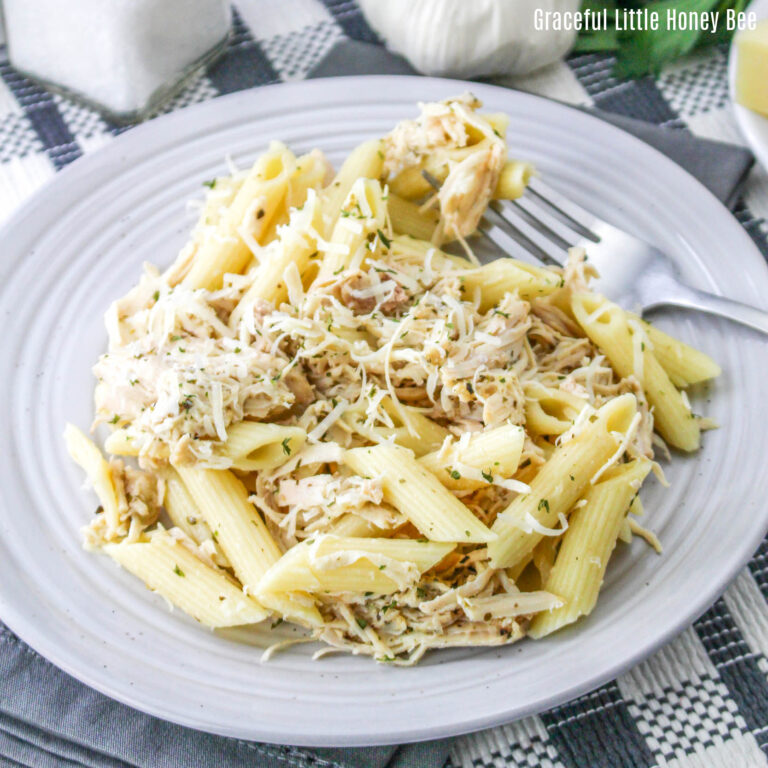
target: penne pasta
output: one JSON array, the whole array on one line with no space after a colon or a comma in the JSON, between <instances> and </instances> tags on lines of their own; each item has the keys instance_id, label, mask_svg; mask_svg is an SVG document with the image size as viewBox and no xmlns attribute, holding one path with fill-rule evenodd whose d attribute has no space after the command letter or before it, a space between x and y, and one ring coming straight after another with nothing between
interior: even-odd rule
<instances>
[{"instance_id":1,"label":"penne pasta","mask_svg":"<svg viewBox=\"0 0 768 768\"><path fill-rule=\"evenodd\" d=\"M442 251L431 242L408 234L396 234L392 239L390 251L395 257L407 256L415 263L423 267L427 262L432 270L441 272L453 269L470 269L474 266L467 258Z\"/></svg>"},{"instance_id":2,"label":"penne pasta","mask_svg":"<svg viewBox=\"0 0 768 768\"><path fill-rule=\"evenodd\" d=\"M368 179L359 179L352 187L342 206L340 213L332 232L331 241L324 256L317 282L321 284L333 280L347 268L360 268L368 255L372 253L372 247L375 239L381 240L381 231L386 225L387 209L380 183L376 180Z\"/></svg>"},{"instance_id":3,"label":"penne pasta","mask_svg":"<svg viewBox=\"0 0 768 768\"><path fill-rule=\"evenodd\" d=\"M247 594L257 595L260 580L273 564L279 560L282 554L250 500L244 484L228 470L195 469L177 466L176 469L188 490L197 503L216 541L223 551ZM299 595L289 595L263 604L282 615L311 626L323 623L313 604Z\"/></svg>"},{"instance_id":4,"label":"penne pasta","mask_svg":"<svg viewBox=\"0 0 768 768\"><path fill-rule=\"evenodd\" d=\"M604 353L620 376L627 377L634 374L640 382L648 400L654 410L654 422L661 436L671 445L684 451L694 451L700 446L700 430L698 422L649 347L633 336L641 331L631 329L626 314L616 305L596 294L575 294L571 301L574 314L587 335Z\"/></svg>"},{"instance_id":5,"label":"penne pasta","mask_svg":"<svg viewBox=\"0 0 768 768\"><path fill-rule=\"evenodd\" d=\"M453 441L450 447L442 448L419 457L419 463L437 477L440 482L449 489L468 490L479 488L499 480L506 480L512 477L518 468L525 438L524 428L515 425L507 425L486 431L469 435L466 441Z\"/></svg>"},{"instance_id":6,"label":"penne pasta","mask_svg":"<svg viewBox=\"0 0 768 768\"><path fill-rule=\"evenodd\" d=\"M324 154L319 149L314 149L296 159L295 170L289 181L285 199L285 206L289 215L291 210L305 205L310 190L316 191L326 186L331 180L333 171Z\"/></svg>"},{"instance_id":7,"label":"penne pasta","mask_svg":"<svg viewBox=\"0 0 768 768\"><path fill-rule=\"evenodd\" d=\"M197 544L207 547L211 553L211 559L218 565L222 567L231 567L218 544L213 538L212 533L199 508L176 471L168 467L163 469L162 474L165 484L164 507L173 525L179 528Z\"/></svg>"},{"instance_id":8,"label":"penne pasta","mask_svg":"<svg viewBox=\"0 0 768 768\"><path fill-rule=\"evenodd\" d=\"M354 184L360 179L377 179L381 178L384 159L381 140L374 140L364 142L353 149L332 181L320 194L323 209L327 218L327 223L325 231L326 236L330 236L334 230L344 203Z\"/></svg>"},{"instance_id":9,"label":"penne pasta","mask_svg":"<svg viewBox=\"0 0 768 768\"><path fill-rule=\"evenodd\" d=\"M595 606L607 566L632 500L650 469L650 462L646 459L639 459L617 467L611 474L590 488L585 498L587 504L571 513L568 531L562 536L562 543L551 571L543 580L545 590L558 595L564 601L561 607L537 615L531 623L529 634L535 638L540 638L590 613Z\"/></svg>"},{"instance_id":10,"label":"penne pasta","mask_svg":"<svg viewBox=\"0 0 768 768\"><path fill-rule=\"evenodd\" d=\"M186 287L213 290L221 287L224 273L239 273L248 263L253 254L243 237L244 230L256 242L261 244L262 237L283 205L289 181L295 170L296 159L284 145L274 142L267 153L258 159L214 229L201 243L195 254L193 264L182 282Z\"/></svg>"},{"instance_id":11,"label":"penne pasta","mask_svg":"<svg viewBox=\"0 0 768 768\"><path fill-rule=\"evenodd\" d=\"M393 231L402 235L408 235L428 242L434 237L440 218L439 213L433 209L422 210L421 206L390 191L387 201L387 205Z\"/></svg>"},{"instance_id":12,"label":"penne pasta","mask_svg":"<svg viewBox=\"0 0 768 768\"><path fill-rule=\"evenodd\" d=\"M543 267L532 266L510 258L501 258L475 269L469 270L462 276L462 282L470 297L475 289L480 293L480 307L482 311L487 311L495 306L509 293L517 293L521 299L530 300L551 294L562 285L563 279L559 274Z\"/></svg>"},{"instance_id":13,"label":"penne pasta","mask_svg":"<svg viewBox=\"0 0 768 768\"><path fill-rule=\"evenodd\" d=\"M107 524L107 535L110 539L116 534L120 525L119 504L118 495L109 465L96 445L80 430L72 424L67 424L64 435L66 446L70 456L84 471L97 496L102 507Z\"/></svg>"},{"instance_id":14,"label":"penne pasta","mask_svg":"<svg viewBox=\"0 0 768 768\"><path fill-rule=\"evenodd\" d=\"M303 211L294 211L291 218L297 227L281 229L276 240L270 243L254 271L254 278L249 290L241 297L230 318L230 324L237 324L259 301L268 302L277 307L288 300L288 290L286 280L286 272L293 267L300 276L308 269L311 259L317 252L318 245L316 235L317 228L321 227L321 208L313 191L308 194Z\"/></svg>"},{"instance_id":15,"label":"penne pasta","mask_svg":"<svg viewBox=\"0 0 768 768\"><path fill-rule=\"evenodd\" d=\"M405 200L411 201L418 200L435 193L435 191L422 175L423 165L407 167L389 181L390 192ZM437 177L438 181L443 182L447 172L444 171Z\"/></svg>"},{"instance_id":16,"label":"penne pasta","mask_svg":"<svg viewBox=\"0 0 768 768\"><path fill-rule=\"evenodd\" d=\"M348 513L337 519L329 528L329 532L336 536L349 538L376 537L385 537L393 532L393 529L382 528L369 520L357 514L352 513ZM402 518L402 523L406 522L405 518Z\"/></svg>"},{"instance_id":17,"label":"penne pasta","mask_svg":"<svg viewBox=\"0 0 768 768\"><path fill-rule=\"evenodd\" d=\"M683 388L717 377L722 373L719 365L707 355L676 339L635 315L626 313L632 318L641 323L649 341L654 355L676 387Z\"/></svg>"},{"instance_id":18,"label":"penne pasta","mask_svg":"<svg viewBox=\"0 0 768 768\"><path fill-rule=\"evenodd\" d=\"M450 434L447 429L421 413L418 409L402 405L398 409L388 396L381 401L386 413L400 426L395 431L395 441L399 444L414 451L419 456L440 446Z\"/></svg>"},{"instance_id":19,"label":"penne pasta","mask_svg":"<svg viewBox=\"0 0 768 768\"><path fill-rule=\"evenodd\" d=\"M106 545L102 550L129 572L141 579L149 588L206 626L216 628L258 623L268 616L268 612L221 571L217 571L204 563L181 544L166 534L158 532L148 542L112 544Z\"/></svg>"},{"instance_id":20,"label":"penne pasta","mask_svg":"<svg viewBox=\"0 0 768 768\"><path fill-rule=\"evenodd\" d=\"M229 427L227 441L224 446L223 455L231 459L233 468L247 472L273 469L285 463L291 456L299 451L306 441L306 432L298 427L291 427L268 423L244 421Z\"/></svg>"},{"instance_id":21,"label":"penne pasta","mask_svg":"<svg viewBox=\"0 0 768 768\"><path fill-rule=\"evenodd\" d=\"M261 577L281 556L281 552L249 498L248 492L242 482L228 470L196 469L177 465L176 470L190 494L197 504L215 539L232 565L236 575L248 593L255 594Z\"/></svg>"},{"instance_id":22,"label":"penne pasta","mask_svg":"<svg viewBox=\"0 0 768 768\"><path fill-rule=\"evenodd\" d=\"M525 406L526 428L531 432L537 435L543 435L554 436L562 434L572 427L577 417L588 403L584 399L564 390L549 388L537 382L530 382L524 386L526 401Z\"/></svg>"},{"instance_id":23,"label":"penne pasta","mask_svg":"<svg viewBox=\"0 0 768 768\"><path fill-rule=\"evenodd\" d=\"M477 518L428 471L417 464L412 451L392 445L384 444L374 447L353 449L345 453L344 462L360 476L381 477L385 500L394 506L406 517L430 540L449 542L489 542L495 538L489 529Z\"/></svg>"},{"instance_id":24,"label":"penne pasta","mask_svg":"<svg viewBox=\"0 0 768 768\"><path fill-rule=\"evenodd\" d=\"M522 196L534 172L534 166L527 162L512 160L508 160L502 169L494 193L494 198L512 200Z\"/></svg>"},{"instance_id":25,"label":"penne pasta","mask_svg":"<svg viewBox=\"0 0 768 768\"><path fill-rule=\"evenodd\" d=\"M267 572L261 583L260 595L288 590L299 589L312 593L356 592L361 593L388 594L417 581L422 573L433 567L454 549L454 544L405 539L347 538L325 535L314 540L303 542L290 550Z\"/></svg>"},{"instance_id":26,"label":"penne pasta","mask_svg":"<svg viewBox=\"0 0 768 768\"><path fill-rule=\"evenodd\" d=\"M634 395L626 394L611 400L598 411L595 421L586 423L581 431L574 438L558 447L530 483L530 492L517 497L496 519L491 529L499 537L489 543L488 549L492 566L498 568L514 566L534 550L545 534L543 529L549 531L562 521L589 485L593 477L615 454L620 445L622 434L628 430L637 411Z\"/></svg>"}]
</instances>

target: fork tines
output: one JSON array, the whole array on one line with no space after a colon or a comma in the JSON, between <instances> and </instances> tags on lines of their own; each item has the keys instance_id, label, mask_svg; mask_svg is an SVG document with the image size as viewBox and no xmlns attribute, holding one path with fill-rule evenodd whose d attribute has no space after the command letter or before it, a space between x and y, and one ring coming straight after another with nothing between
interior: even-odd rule
<instances>
[{"instance_id":1,"label":"fork tines","mask_svg":"<svg viewBox=\"0 0 768 768\"><path fill-rule=\"evenodd\" d=\"M529 261L531 256L546 264L562 266L566 260L568 248L584 240L599 243L600 237L593 231L600 220L536 178L528 186L525 195L515 200L496 200L491 203L477 229L498 247L509 255ZM421 174L430 185L439 190L441 185L438 179L425 170Z\"/></svg>"}]
</instances>

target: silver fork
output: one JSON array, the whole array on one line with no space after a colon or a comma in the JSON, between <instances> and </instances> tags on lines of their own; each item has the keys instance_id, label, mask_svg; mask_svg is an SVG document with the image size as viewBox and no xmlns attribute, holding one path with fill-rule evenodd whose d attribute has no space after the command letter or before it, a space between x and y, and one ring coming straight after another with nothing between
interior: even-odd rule
<instances>
[{"instance_id":1,"label":"silver fork","mask_svg":"<svg viewBox=\"0 0 768 768\"><path fill-rule=\"evenodd\" d=\"M546 264L564 266L568 247L584 247L590 263L595 266L601 276L592 283L592 287L626 309L643 312L662 306L683 307L725 317L768 334L768 312L746 304L693 288L680 281L675 264L659 249L602 220L559 193L537 178L531 181L524 196L513 201L492 201L478 228L481 232L508 255L531 262L531 256ZM439 189L440 182L425 171L424 178L434 187Z\"/></svg>"}]
</instances>

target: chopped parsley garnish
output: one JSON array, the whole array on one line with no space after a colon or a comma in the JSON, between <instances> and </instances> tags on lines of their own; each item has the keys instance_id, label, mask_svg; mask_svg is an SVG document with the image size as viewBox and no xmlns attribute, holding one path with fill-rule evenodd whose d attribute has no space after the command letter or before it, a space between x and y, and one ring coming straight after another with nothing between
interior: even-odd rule
<instances>
[{"instance_id":1,"label":"chopped parsley garnish","mask_svg":"<svg viewBox=\"0 0 768 768\"><path fill-rule=\"evenodd\" d=\"M386 567L387 566L383 564L379 566L379 570L384 570Z\"/></svg>"},{"instance_id":2,"label":"chopped parsley garnish","mask_svg":"<svg viewBox=\"0 0 768 768\"><path fill-rule=\"evenodd\" d=\"M116 424L120 421L120 417L118 414L114 414L112 418L109 422L111 424Z\"/></svg>"},{"instance_id":3,"label":"chopped parsley garnish","mask_svg":"<svg viewBox=\"0 0 768 768\"><path fill-rule=\"evenodd\" d=\"M213 180L209 180L203 181L203 186L204 186L210 189L214 189L216 185L216 179L211 179Z\"/></svg>"},{"instance_id":4,"label":"chopped parsley garnish","mask_svg":"<svg viewBox=\"0 0 768 768\"><path fill-rule=\"evenodd\" d=\"M391 240L380 230L382 229L377 229L377 233L382 243L384 244L385 248L389 249L391 245Z\"/></svg>"},{"instance_id":5,"label":"chopped parsley garnish","mask_svg":"<svg viewBox=\"0 0 768 768\"><path fill-rule=\"evenodd\" d=\"M426 590L422 587L417 587L416 590L416 596L422 599L426 597L427 595Z\"/></svg>"},{"instance_id":6,"label":"chopped parsley garnish","mask_svg":"<svg viewBox=\"0 0 768 768\"><path fill-rule=\"evenodd\" d=\"M550 510L549 501L546 499L541 499L538 504L538 505L537 509L540 510L545 509L548 514Z\"/></svg>"},{"instance_id":7,"label":"chopped parsley garnish","mask_svg":"<svg viewBox=\"0 0 768 768\"><path fill-rule=\"evenodd\" d=\"M283 623L283 618L278 618L271 624L271 628L274 629Z\"/></svg>"},{"instance_id":8,"label":"chopped parsley garnish","mask_svg":"<svg viewBox=\"0 0 768 768\"><path fill-rule=\"evenodd\" d=\"M334 276L339 274L344 271L345 267L346 266L342 265L336 270L332 273Z\"/></svg>"},{"instance_id":9,"label":"chopped parsley garnish","mask_svg":"<svg viewBox=\"0 0 768 768\"><path fill-rule=\"evenodd\" d=\"M193 406L193 402L192 398L194 398L194 394L189 394L184 397L184 399L179 402L179 407L183 409L188 412Z\"/></svg>"},{"instance_id":10,"label":"chopped parsley garnish","mask_svg":"<svg viewBox=\"0 0 768 768\"><path fill-rule=\"evenodd\" d=\"M234 348L234 353L239 353L243 350L239 346Z\"/></svg>"},{"instance_id":11,"label":"chopped parsley garnish","mask_svg":"<svg viewBox=\"0 0 768 768\"><path fill-rule=\"evenodd\" d=\"M156 303L159 300L160 294L159 290L156 290L153 295L153 298Z\"/></svg>"},{"instance_id":12,"label":"chopped parsley garnish","mask_svg":"<svg viewBox=\"0 0 768 768\"><path fill-rule=\"evenodd\" d=\"M455 480L460 480L461 476L460 472L454 469L450 473L451 478Z\"/></svg>"},{"instance_id":13,"label":"chopped parsley garnish","mask_svg":"<svg viewBox=\"0 0 768 768\"><path fill-rule=\"evenodd\" d=\"M504 312L494 308L493 313L494 315L498 315L503 316L503 317L508 319L509 317L509 313Z\"/></svg>"},{"instance_id":14,"label":"chopped parsley garnish","mask_svg":"<svg viewBox=\"0 0 768 768\"><path fill-rule=\"evenodd\" d=\"M291 438L287 437L281 443L283 451L285 455L291 455L291 449L289 443Z\"/></svg>"},{"instance_id":15,"label":"chopped parsley garnish","mask_svg":"<svg viewBox=\"0 0 768 768\"><path fill-rule=\"evenodd\" d=\"M356 617L356 622L361 629L365 629L367 626L367 622L365 619L357 618Z\"/></svg>"},{"instance_id":16,"label":"chopped parsley garnish","mask_svg":"<svg viewBox=\"0 0 768 768\"><path fill-rule=\"evenodd\" d=\"M481 471L481 474L484 480L489 483L493 483L493 475L489 472Z\"/></svg>"},{"instance_id":17,"label":"chopped parsley garnish","mask_svg":"<svg viewBox=\"0 0 768 768\"><path fill-rule=\"evenodd\" d=\"M179 335L172 335L170 340L173 342L180 340L182 337Z\"/></svg>"},{"instance_id":18,"label":"chopped parsley garnish","mask_svg":"<svg viewBox=\"0 0 768 768\"><path fill-rule=\"evenodd\" d=\"M184 573L178 565L174 565L174 572L177 576L181 577L185 577Z\"/></svg>"}]
</instances>

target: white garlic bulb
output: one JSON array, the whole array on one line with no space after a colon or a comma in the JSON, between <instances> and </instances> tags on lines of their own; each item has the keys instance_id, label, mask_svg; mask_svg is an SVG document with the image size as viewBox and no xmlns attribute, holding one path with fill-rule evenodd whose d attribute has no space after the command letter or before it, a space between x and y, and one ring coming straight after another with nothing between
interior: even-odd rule
<instances>
[{"instance_id":1,"label":"white garlic bulb","mask_svg":"<svg viewBox=\"0 0 768 768\"><path fill-rule=\"evenodd\" d=\"M575 31L536 29L536 10L544 20L548 11L575 13L581 4L580 0L358 0L368 22L384 41L389 49L404 56L419 72L429 75L469 78L482 76L527 74L559 59L567 53L575 40Z\"/></svg>"}]
</instances>

